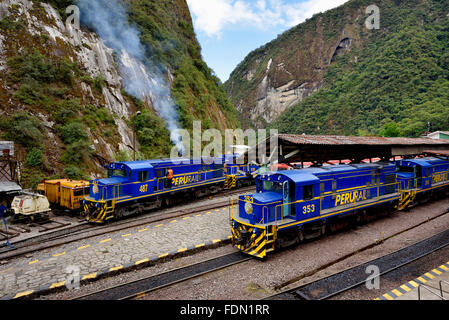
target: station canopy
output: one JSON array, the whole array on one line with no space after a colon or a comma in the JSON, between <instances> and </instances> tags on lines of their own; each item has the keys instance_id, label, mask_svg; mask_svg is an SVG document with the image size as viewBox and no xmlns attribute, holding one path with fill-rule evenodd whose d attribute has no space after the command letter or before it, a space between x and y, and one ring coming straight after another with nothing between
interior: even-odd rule
<instances>
[{"instance_id":1,"label":"station canopy","mask_svg":"<svg viewBox=\"0 0 449 320\"><path fill-rule=\"evenodd\" d=\"M277 159L279 163L293 163L310 162L320 164L333 160L350 160L354 163L358 163L366 159L379 158L386 161L395 157L399 156L407 158L425 154L425 151L431 150L435 152L449 153L449 140L422 138L398 138L376 137L331 136L294 135L292 134L279 134L267 138L256 146L247 151L243 156L246 162L252 162L255 158L257 163L273 163L272 159ZM270 141L273 141L273 148L270 148Z\"/></svg>"}]
</instances>

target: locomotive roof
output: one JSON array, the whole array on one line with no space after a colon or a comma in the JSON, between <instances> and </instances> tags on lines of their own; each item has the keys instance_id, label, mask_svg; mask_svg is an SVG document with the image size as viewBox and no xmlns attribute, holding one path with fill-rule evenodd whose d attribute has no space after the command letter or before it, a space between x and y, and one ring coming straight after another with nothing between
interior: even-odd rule
<instances>
[{"instance_id":1,"label":"locomotive roof","mask_svg":"<svg viewBox=\"0 0 449 320\"><path fill-rule=\"evenodd\" d=\"M433 157L428 157L426 158L414 159L410 159L398 160L399 163L407 162L410 163L426 167L432 166L438 164L449 163L448 161Z\"/></svg>"},{"instance_id":2,"label":"locomotive roof","mask_svg":"<svg viewBox=\"0 0 449 320\"><path fill-rule=\"evenodd\" d=\"M369 163L365 164L341 165L337 165L322 167L312 167L301 169L287 170L283 171L271 172L267 172L268 174L273 175L281 175L286 177L296 183L312 182L319 181L319 176L328 174L332 174L350 172L355 170L370 169L378 169L393 164L387 163Z\"/></svg>"},{"instance_id":3,"label":"locomotive roof","mask_svg":"<svg viewBox=\"0 0 449 320\"><path fill-rule=\"evenodd\" d=\"M146 160L134 161L116 162L115 164L122 165L126 166L132 170L139 170L151 168L159 166L175 166L181 164L179 163L195 164L195 161L199 161L210 160L207 162L214 163L218 159L220 164L223 164L225 159L228 160L234 156L225 156L227 157L222 156L214 158L203 157L201 158L181 158L173 159L169 158L159 159Z\"/></svg>"}]
</instances>

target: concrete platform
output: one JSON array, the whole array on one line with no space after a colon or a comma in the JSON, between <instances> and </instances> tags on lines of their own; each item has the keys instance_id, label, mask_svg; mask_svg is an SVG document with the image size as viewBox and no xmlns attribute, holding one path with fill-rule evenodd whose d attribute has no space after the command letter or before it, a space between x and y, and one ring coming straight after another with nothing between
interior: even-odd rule
<instances>
[{"instance_id":1,"label":"concrete platform","mask_svg":"<svg viewBox=\"0 0 449 320\"><path fill-rule=\"evenodd\" d=\"M221 209L211 210L178 218L120 231L79 241L48 249L14 259L0 266L0 300L18 298L66 286L70 280L72 276L76 275L81 284L86 281L90 281L135 267L147 264L179 254L229 241L230 236L229 215L228 206Z\"/></svg>"},{"instance_id":2,"label":"concrete platform","mask_svg":"<svg viewBox=\"0 0 449 320\"><path fill-rule=\"evenodd\" d=\"M446 263L426 273L421 276L406 283L397 288L390 291L375 299L376 300L449 300L449 262ZM440 288L440 283L441 285L441 291Z\"/></svg>"}]
</instances>

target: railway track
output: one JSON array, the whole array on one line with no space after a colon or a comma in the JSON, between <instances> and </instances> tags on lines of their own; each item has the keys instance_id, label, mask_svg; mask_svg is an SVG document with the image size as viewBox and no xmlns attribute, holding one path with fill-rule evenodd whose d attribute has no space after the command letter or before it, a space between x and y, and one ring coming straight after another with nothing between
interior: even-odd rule
<instances>
[{"instance_id":1,"label":"railway track","mask_svg":"<svg viewBox=\"0 0 449 320\"><path fill-rule=\"evenodd\" d=\"M0 250L0 260L4 260L14 258L19 256L54 247L76 241L82 240L100 235L140 226L146 224L152 223L167 219L175 218L207 210L221 208L229 205L229 200L216 203L182 209L181 210L175 207L162 212L154 211L141 216L129 218L124 220L114 221L104 225L94 225L84 222L74 226L44 234L12 243L14 249L6 248ZM221 193L220 196L231 196L237 194L253 191L255 187L248 187Z\"/></svg>"},{"instance_id":2,"label":"railway track","mask_svg":"<svg viewBox=\"0 0 449 320\"><path fill-rule=\"evenodd\" d=\"M234 252L193 264L158 274L108 288L84 295L76 297L72 300L127 300L141 297L150 292L203 275L234 265L253 259L239 252Z\"/></svg>"},{"instance_id":3,"label":"railway track","mask_svg":"<svg viewBox=\"0 0 449 320\"><path fill-rule=\"evenodd\" d=\"M366 271L368 266L374 266L378 267L380 272L379 276L385 275L405 266L413 262L429 255L449 245L449 229L436 235L407 247L368 262L332 275L279 293L265 298L265 300L323 300L328 299L357 287L365 284L369 275Z\"/></svg>"}]
</instances>

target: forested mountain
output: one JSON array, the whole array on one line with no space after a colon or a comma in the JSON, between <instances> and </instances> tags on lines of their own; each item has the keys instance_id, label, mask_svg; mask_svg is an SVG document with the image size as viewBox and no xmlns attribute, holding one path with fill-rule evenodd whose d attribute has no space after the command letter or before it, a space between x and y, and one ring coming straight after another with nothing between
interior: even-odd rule
<instances>
[{"instance_id":1,"label":"forested mountain","mask_svg":"<svg viewBox=\"0 0 449 320\"><path fill-rule=\"evenodd\" d=\"M277 39L254 51L238 66L225 85L231 100L244 115L253 115L247 126L271 126L285 133L406 136L416 137L426 131L430 122L431 130L449 129L449 1L425 0L391 0L377 1L351 0L338 8L319 14L279 36ZM373 14L365 9L371 5L377 5L380 15L380 29L367 29L365 22Z\"/></svg>"}]
</instances>

